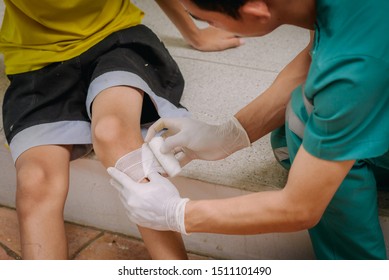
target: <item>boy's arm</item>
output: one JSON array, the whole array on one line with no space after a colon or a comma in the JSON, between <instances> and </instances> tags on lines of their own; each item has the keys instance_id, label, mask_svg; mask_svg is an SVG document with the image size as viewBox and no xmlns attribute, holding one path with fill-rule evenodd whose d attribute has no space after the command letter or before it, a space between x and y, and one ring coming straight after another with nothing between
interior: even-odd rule
<instances>
[{"instance_id":1,"label":"boy's arm","mask_svg":"<svg viewBox=\"0 0 389 280\"><path fill-rule=\"evenodd\" d=\"M279 74L271 86L263 93L238 112L235 116L239 121L246 131L252 143L265 135L284 124L286 107L290 99L290 94L294 89L305 81L311 61L310 52L312 44L314 33L311 31L311 38L308 46L297 55Z\"/></svg>"},{"instance_id":2,"label":"boy's arm","mask_svg":"<svg viewBox=\"0 0 389 280\"><path fill-rule=\"evenodd\" d=\"M157 3L177 28L185 40L194 48L203 51L217 51L226 49L236 47L242 44L242 40L231 33L216 28L211 26L204 29L199 28L178 0L156 0Z\"/></svg>"}]
</instances>

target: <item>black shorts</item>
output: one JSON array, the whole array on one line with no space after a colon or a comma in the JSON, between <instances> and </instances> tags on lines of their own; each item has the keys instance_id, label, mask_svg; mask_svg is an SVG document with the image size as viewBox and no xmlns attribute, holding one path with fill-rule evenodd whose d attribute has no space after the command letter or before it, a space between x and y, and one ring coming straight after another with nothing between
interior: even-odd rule
<instances>
[{"instance_id":1,"label":"black shorts","mask_svg":"<svg viewBox=\"0 0 389 280\"><path fill-rule=\"evenodd\" d=\"M39 70L13 75L9 75L10 85L5 94L3 105L3 118L5 135L15 162L20 154L32 147L44 145L74 145L72 159L82 156L91 150L91 105L95 97L103 90L115 86L130 86L140 89L146 93L142 111L141 120L143 124L152 122L161 117L187 116L189 112L179 104L183 92L184 80L177 65L164 46L153 32L142 24L112 34L79 56L66 61L51 64Z\"/></svg>"}]
</instances>

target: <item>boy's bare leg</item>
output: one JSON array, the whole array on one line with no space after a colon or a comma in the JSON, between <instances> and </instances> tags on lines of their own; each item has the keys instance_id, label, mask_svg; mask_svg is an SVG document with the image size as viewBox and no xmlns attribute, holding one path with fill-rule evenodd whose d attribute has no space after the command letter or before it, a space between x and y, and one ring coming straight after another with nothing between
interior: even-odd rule
<instances>
[{"instance_id":1,"label":"boy's bare leg","mask_svg":"<svg viewBox=\"0 0 389 280\"><path fill-rule=\"evenodd\" d=\"M68 191L69 179L69 165L71 146L39 146L28 150L21 155L16 162L17 180L16 205L19 223L21 246L23 259L68 259L68 254L67 243L64 226L63 212L64 206Z\"/></svg>"},{"instance_id":2,"label":"boy's bare leg","mask_svg":"<svg viewBox=\"0 0 389 280\"><path fill-rule=\"evenodd\" d=\"M171 260L175 259L182 260L188 258L182 238L180 233L169 231L158 231L138 226L139 232L140 232L145 243L145 245L153 260Z\"/></svg>"},{"instance_id":3,"label":"boy's bare leg","mask_svg":"<svg viewBox=\"0 0 389 280\"><path fill-rule=\"evenodd\" d=\"M141 147L143 143L143 139L141 134L140 121L143 99L143 92L133 88L127 87L112 87L101 92L96 98L93 103L92 110L92 131L94 148L97 155L105 167L114 166L118 159L128 153ZM140 232L147 248L150 254L153 259L186 259L187 256L181 235L174 232L162 231L157 231L139 227Z\"/></svg>"}]
</instances>

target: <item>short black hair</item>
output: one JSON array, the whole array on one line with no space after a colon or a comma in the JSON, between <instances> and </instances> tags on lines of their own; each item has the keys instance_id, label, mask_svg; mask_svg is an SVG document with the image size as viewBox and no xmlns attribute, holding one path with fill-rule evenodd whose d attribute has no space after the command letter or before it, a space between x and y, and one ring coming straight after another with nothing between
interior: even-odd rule
<instances>
[{"instance_id":1,"label":"short black hair","mask_svg":"<svg viewBox=\"0 0 389 280\"><path fill-rule=\"evenodd\" d=\"M210 11L219 12L227 15L233 17L231 18L239 19L240 17L239 9L247 2L250 0L221 0L223 1L215 0L191 0L195 5L201 9Z\"/></svg>"}]
</instances>

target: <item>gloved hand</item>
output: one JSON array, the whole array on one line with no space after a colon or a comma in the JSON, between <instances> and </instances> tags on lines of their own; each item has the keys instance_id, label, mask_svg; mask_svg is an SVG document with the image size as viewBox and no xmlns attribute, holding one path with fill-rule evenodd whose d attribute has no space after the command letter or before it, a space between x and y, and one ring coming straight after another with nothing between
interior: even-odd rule
<instances>
[{"instance_id":1,"label":"gloved hand","mask_svg":"<svg viewBox=\"0 0 389 280\"><path fill-rule=\"evenodd\" d=\"M163 134L165 141L161 148L161 153L167 153L171 152L176 153L182 152L184 154L177 157L182 167L193 159L212 160L220 160L243 148L250 146L250 141L245 130L236 118L232 117L226 122L220 125L212 125L196 120L188 118L166 118L160 119L152 125L149 129L145 139L146 142L150 141L157 133L164 129L168 129Z\"/></svg>"},{"instance_id":2,"label":"gloved hand","mask_svg":"<svg viewBox=\"0 0 389 280\"><path fill-rule=\"evenodd\" d=\"M185 209L186 203L190 200L181 198L175 186L167 179L155 172L148 175L149 183L137 183L124 173L113 167L106 169L113 179L111 179L111 185L115 187L119 192L121 200L127 211L127 214L130 220L140 226L163 231L170 230L180 232L187 235L184 222Z\"/></svg>"}]
</instances>

